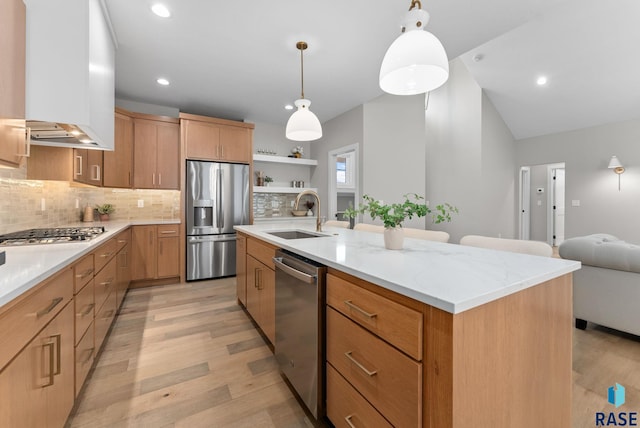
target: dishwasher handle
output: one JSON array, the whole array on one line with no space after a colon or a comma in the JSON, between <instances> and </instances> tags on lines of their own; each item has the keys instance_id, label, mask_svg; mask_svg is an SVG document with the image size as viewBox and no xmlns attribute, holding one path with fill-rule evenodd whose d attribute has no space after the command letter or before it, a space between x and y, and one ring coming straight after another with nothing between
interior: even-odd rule
<instances>
[{"instance_id":1,"label":"dishwasher handle","mask_svg":"<svg viewBox=\"0 0 640 428\"><path fill-rule=\"evenodd\" d=\"M317 276L310 275L293 268L285 264L282 257L274 257L273 260L275 267L281 269L286 273L300 280L310 284L316 282Z\"/></svg>"}]
</instances>

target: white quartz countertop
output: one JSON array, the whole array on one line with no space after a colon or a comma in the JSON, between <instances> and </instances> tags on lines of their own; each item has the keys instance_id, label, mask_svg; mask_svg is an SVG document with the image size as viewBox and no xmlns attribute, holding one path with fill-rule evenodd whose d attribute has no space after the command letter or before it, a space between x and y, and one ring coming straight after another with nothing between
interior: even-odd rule
<instances>
[{"instance_id":1,"label":"white quartz countertop","mask_svg":"<svg viewBox=\"0 0 640 428\"><path fill-rule=\"evenodd\" d=\"M104 226L106 232L89 241L83 241L76 243L66 243L0 247L1 250L6 252L6 263L0 266L0 307L14 299L66 266L80 258L128 227L134 225L167 224L179 224L180 220L128 220L124 221L93 222L69 224L61 227L79 227Z\"/></svg>"},{"instance_id":2,"label":"white quartz countertop","mask_svg":"<svg viewBox=\"0 0 640 428\"><path fill-rule=\"evenodd\" d=\"M235 226L239 231L346 273L451 313L459 313L563 275L580 269L580 262L553 258L536 256L407 238L403 250L386 250L384 246L382 234L339 228L326 227L323 232L327 237L288 240L271 235L267 232L281 230L314 230L314 226L308 227L298 224L262 224L249 226Z\"/></svg>"}]
</instances>

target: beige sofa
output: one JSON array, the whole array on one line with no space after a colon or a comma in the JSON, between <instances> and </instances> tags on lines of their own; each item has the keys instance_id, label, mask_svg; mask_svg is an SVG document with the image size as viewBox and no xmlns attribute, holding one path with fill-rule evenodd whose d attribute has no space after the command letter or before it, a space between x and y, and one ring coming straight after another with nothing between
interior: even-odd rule
<instances>
[{"instance_id":1,"label":"beige sofa","mask_svg":"<svg viewBox=\"0 0 640 428\"><path fill-rule=\"evenodd\" d=\"M566 240L559 246L559 253L562 258L576 260L582 262L582 268L574 273L574 314L577 328L586 329L587 321L640 336L640 246L628 243L608 234L595 234Z\"/></svg>"}]
</instances>

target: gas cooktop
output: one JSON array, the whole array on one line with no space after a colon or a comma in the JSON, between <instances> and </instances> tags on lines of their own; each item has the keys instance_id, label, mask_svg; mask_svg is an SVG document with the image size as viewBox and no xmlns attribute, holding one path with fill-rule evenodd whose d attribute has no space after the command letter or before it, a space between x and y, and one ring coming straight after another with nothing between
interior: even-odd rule
<instances>
[{"instance_id":1,"label":"gas cooktop","mask_svg":"<svg viewBox=\"0 0 640 428\"><path fill-rule=\"evenodd\" d=\"M0 246L13 246L22 245L45 244L84 241L92 239L105 231L102 225L97 227L77 227L51 228L33 229L0 235Z\"/></svg>"}]
</instances>

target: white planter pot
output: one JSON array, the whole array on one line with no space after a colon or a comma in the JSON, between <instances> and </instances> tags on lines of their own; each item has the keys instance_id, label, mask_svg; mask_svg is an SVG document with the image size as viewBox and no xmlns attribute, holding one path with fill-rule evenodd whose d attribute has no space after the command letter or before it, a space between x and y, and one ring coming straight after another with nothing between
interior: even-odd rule
<instances>
[{"instance_id":1,"label":"white planter pot","mask_svg":"<svg viewBox=\"0 0 640 428\"><path fill-rule=\"evenodd\" d=\"M392 250L403 249L404 230L400 227L396 227L394 228L385 228L384 233L384 238L385 248Z\"/></svg>"}]
</instances>

